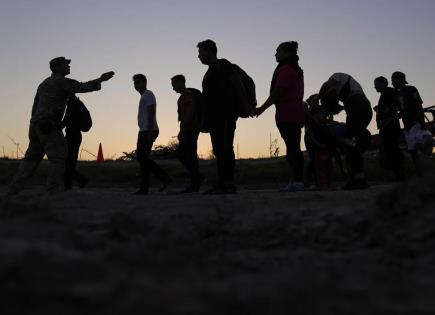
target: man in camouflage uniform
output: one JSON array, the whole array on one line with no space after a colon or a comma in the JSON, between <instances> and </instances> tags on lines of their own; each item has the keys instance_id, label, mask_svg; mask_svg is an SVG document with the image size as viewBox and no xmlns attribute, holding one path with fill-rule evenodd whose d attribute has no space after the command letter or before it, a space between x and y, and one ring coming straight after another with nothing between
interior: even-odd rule
<instances>
[{"instance_id":1,"label":"man in camouflage uniform","mask_svg":"<svg viewBox=\"0 0 435 315\"><path fill-rule=\"evenodd\" d=\"M8 190L9 195L17 194L23 187L26 180L32 176L46 153L50 166L47 182L47 189L49 193L56 193L63 182L63 178L65 167L65 161L67 150L65 139L62 130L61 122L69 95L76 93L82 93L96 91L101 89L101 83L112 78L115 72L108 72L103 74L97 79L83 83L77 81L66 77L70 72L70 60L63 57L59 57L52 59L49 63L52 75L43 81L38 87L32 109L29 132L29 146L16 174Z\"/></svg>"}]
</instances>

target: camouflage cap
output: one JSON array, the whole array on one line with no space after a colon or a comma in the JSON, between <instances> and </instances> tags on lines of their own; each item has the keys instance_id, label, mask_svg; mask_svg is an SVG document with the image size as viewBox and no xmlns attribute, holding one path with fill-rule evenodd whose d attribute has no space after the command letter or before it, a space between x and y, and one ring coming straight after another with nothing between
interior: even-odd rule
<instances>
[{"instance_id":1,"label":"camouflage cap","mask_svg":"<svg viewBox=\"0 0 435 315\"><path fill-rule=\"evenodd\" d=\"M60 56L62 57L57 57L50 60L49 65L51 70L53 71L58 65L63 64L68 64L72 61L69 59L64 58L66 57Z\"/></svg>"}]
</instances>

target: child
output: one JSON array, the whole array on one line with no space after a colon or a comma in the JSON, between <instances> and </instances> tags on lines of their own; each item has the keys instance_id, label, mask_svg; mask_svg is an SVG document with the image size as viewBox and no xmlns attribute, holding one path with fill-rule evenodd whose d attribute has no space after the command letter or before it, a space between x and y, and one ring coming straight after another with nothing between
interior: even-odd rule
<instances>
[{"instance_id":1,"label":"child","mask_svg":"<svg viewBox=\"0 0 435 315\"><path fill-rule=\"evenodd\" d=\"M335 150L335 137L332 131L332 127L328 119L326 110L321 106L315 106L311 108L310 113L311 120L310 127L307 131L307 138L311 145L314 151L317 183L318 188L323 189L332 189L332 183L331 179L332 175L332 160Z\"/></svg>"}]
</instances>

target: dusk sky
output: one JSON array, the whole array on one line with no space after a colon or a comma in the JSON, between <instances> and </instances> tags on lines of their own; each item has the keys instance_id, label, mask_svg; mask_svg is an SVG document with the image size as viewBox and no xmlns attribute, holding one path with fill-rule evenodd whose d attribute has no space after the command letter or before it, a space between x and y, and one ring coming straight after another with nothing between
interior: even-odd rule
<instances>
[{"instance_id":1,"label":"dusk sky","mask_svg":"<svg viewBox=\"0 0 435 315\"><path fill-rule=\"evenodd\" d=\"M137 115L139 95L133 88L132 75L143 72L148 78L148 88L155 93L157 100L157 117L161 132L156 144L167 144L178 132L176 105L178 94L172 91L169 78L182 72L186 77L188 86L200 88L203 75L207 68L198 61L196 43L209 38L217 42L219 58L225 58L241 66L256 82L259 105L267 99L272 73L276 65L274 54L279 42L294 40L299 42L300 65L305 70L305 98L317 92L323 82L334 72L347 72L360 82L373 106L377 104L378 96L373 87L373 79L382 74L390 80L391 72L398 70L406 73L408 82L419 89L425 106L435 105L435 1L431 0L375 0L357 1L352 0L258 1L217 0L212 1L82 0L0 0L0 96L0 143L9 157L16 148L6 136L13 137L24 151L28 143L27 133L33 99L38 84L50 74L48 63L53 57L62 56L72 59L70 77L84 82L99 77L101 73L111 70L117 72L113 79L104 83L101 91L79 95L88 107L93 117L94 127L83 138L83 147L96 154L99 142L103 143L105 158L135 149L137 133ZM274 107L257 119L239 119L235 141L239 146L240 157L268 156L269 134L274 138L279 138L274 119ZM211 147L208 135L200 135L199 153L207 155ZM281 153L285 150L280 138ZM376 132L373 121L370 130ZM93 157L83 154L84 160Z\"/></svg>"}]
</instances>

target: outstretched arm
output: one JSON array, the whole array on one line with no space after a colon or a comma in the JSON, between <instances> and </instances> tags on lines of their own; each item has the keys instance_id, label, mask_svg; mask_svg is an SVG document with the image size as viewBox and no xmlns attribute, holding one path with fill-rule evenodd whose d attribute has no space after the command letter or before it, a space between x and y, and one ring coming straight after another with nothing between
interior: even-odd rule
<instances>
[{"instance_id":1,"label":"outstretched arm","mask_svg":"<svg viewBox=\"0 0 435 315\"><path fill-rule=\"evenodd\" d=\"M115 73L112 71L104 73L99 77L100 78L91 81L85 82L83 83L76 80L70 79L69 78L65 79L63 88L69 93L71 94L78 93L84 93L89 92L96 91L101 89L101 83L109 80L113 77Z\"/></svg>"}]
</instances>

